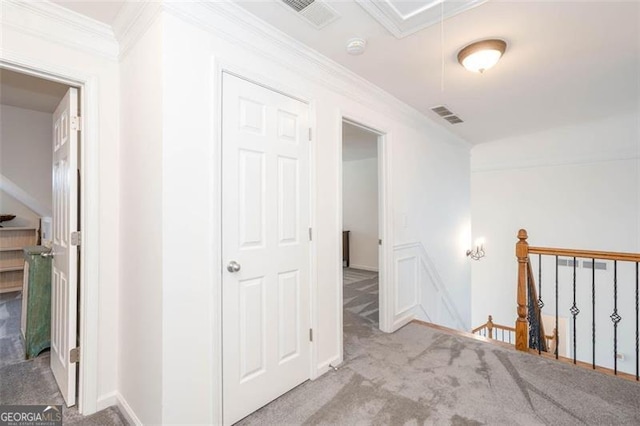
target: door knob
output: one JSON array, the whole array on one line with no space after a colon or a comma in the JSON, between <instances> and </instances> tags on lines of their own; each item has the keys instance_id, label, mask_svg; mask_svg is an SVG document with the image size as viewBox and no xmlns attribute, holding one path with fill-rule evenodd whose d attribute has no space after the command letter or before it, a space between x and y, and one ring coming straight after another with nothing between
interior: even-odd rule
<instances>
[{"instance_id":1,"label":"door knob","mask_svg":"<svg viewBox=\"0 0 640 426\"><path fill-rule=\"evenodd\" d=\"M56 255L52 252L42 252L44 253L40 253L40 256L44 258L52 258Z\"/></svg>"},{"instance_id":2,"label":"door knob","mask_svg":"<svg viewBox=\"0 0 640 426\"><path fill-rule=\"evenodd\" d=\"M241 265L235 261L230 261L227 266L227 270L232 273L235 273L241 270Z\"/></svg>"}]
</instances>

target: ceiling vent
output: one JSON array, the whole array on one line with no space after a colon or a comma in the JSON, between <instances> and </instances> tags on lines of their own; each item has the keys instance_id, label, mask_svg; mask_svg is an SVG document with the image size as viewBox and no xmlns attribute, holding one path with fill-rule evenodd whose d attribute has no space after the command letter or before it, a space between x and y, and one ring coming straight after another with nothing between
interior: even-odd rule
<instances>
[{"instance_id":1,"label":"ceiling vent","mask_svg":"<svg viewBox=\"0 0 640 426\"><path fill-rule=\"evenodd\" d=\"M431 108L432 111L447 121L451 124L457 124L465 122L456 115L449 109L445 106L441 105L437 106Z\"/></svg>"},{"instance_id":2,"label":"ceiling vent","mask_svg":"<svg viewBox=\"0 0 640 426\"><path fill-rule=\"evenodd\" d=\"M281 0L283 5L287 5L289 10L293 11L296 15L312 25L317 29L321 29L335 20L339 17L336 11L327 4L319 0Z\"/></svg>"}]
</instances>

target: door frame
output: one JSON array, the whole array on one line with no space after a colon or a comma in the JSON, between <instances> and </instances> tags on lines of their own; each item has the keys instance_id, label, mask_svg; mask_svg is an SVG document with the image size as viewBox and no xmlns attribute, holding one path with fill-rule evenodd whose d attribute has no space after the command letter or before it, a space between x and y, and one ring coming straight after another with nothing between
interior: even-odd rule
<instances>
[{"instance_id":1,"label":"door frame","mask_svg":"<svg viewBox=\"0 0 640 426\"><path fill-rule=\"evenodd\" d=\"M99 215L100 207L99 143L98 122L98 92L99 80L97 76L88 74L72 69L60 67L32 58L2 52L0 59L0 68L2 68L75 87L80 90L80 112L83 125L78 142L81 157L80 166L81 185L79 189L80 199L80 215L78 219L82 230L82 243L80 253L80 272L78 278L78 291L80 291L79 309L79 346L81 346L82 360L78 368L77 408L80 413L86 415L96 413L98 404L98 357L100 261L99 245L100 241Z\"/></svg>"},{"instance_id":2,"label":"door frame","mask_svg":"<svg viewBox=\"0 0 640 426\"><path fill-rule=\"evenodd\" d=\"M368 120L348 112L340 111L339 116L339 141L337 153L338 163L338 186L337 195L338 215L336 235L341 235L343 230L343 162L342 151L343 147L342 130L344 122L353 125L377 135L378 189L378 221L379 237L382 241L382 245L379 245L378 264L379 288L379 329L384 332L393 332L393 311L392 306L393 294L391 282L392 238L392 229L391 222L392 218L391 199L390 147L391 135L389 131L366 124ZM337 262L337 274L339 278L339 307L343 307L343 279L342 240L340 239L340 246ZM339 333L340 339L340 354L343 355L343 333L344 325L342 309L340 309Z\"/></svg>"},{"instance_id":3,"label":"door frame","mask_svg":"<svg viewBox=\"0 0 640 426\"><path fill-rule=\"evenodd\" d=\"M308 105L309 111L308 124L313 135L309 143L309 226L313 229L314 237L309 243L309 258L310 322L312 329L318 330L317 285L317 279L316 210L316 139L316 101L298 92L294 87L288 87L277 80L267 77L263 74L246 68L233 62L211 57L210 66L212 73L212 93L211 98L215 129L212 133L214 149L212 151L211 165L213 170L211 183L212 193L213 216L212 220L214 233L211 240L214 247L214 257L211 263L211 273L214 278L212 300L213 311L212 315L213 327L213 390L212 419L215 424L223 424L223 377L224 361L222 355L223 329L222 314L223 253L222 228L222 158L223 131L222 127L223 101L223 77L225 73L300 101ZM320 375L317 366L317 348L316 341L310 343L310 353L309 378L313 380Z\"/></svg>"}]
</instances>

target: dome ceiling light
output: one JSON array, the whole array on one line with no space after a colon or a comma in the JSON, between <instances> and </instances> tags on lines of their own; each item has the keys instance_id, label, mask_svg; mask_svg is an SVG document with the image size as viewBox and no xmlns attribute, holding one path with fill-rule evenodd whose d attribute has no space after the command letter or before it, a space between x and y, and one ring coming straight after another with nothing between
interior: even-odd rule
<instances>
[{"instance_id":1,"label":"dome ceiling light","mask_svg":"<svg viewBox=\"0 0 640 426\"><path fill-rule=\"evenodd\" d=\"M463 48L458 54L458 61L463 67L472 72L482 73L496 64L504 53L507 45L505 41L498 39L490 39L473 43Z\"/></svg>"}]
</instances>

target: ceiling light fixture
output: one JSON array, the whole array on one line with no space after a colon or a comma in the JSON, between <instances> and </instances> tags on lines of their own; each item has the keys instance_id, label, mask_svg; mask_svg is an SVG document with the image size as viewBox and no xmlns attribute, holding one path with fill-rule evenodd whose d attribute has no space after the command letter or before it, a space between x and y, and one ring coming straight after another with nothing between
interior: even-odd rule
<instances>
[{"instance_id":1,"label":"ceiling light fixture","mask_svg":"<svg viewBox=\"0 0 640 426\"><path fill-rule=\"evenodd\" d=\"M481 73L495 65L504 53L506 49L506 42L499 39L490 39L473 43L463 48L458 54L458 60L461 65L469 71Z\"/></svg>"}]
</instances>

